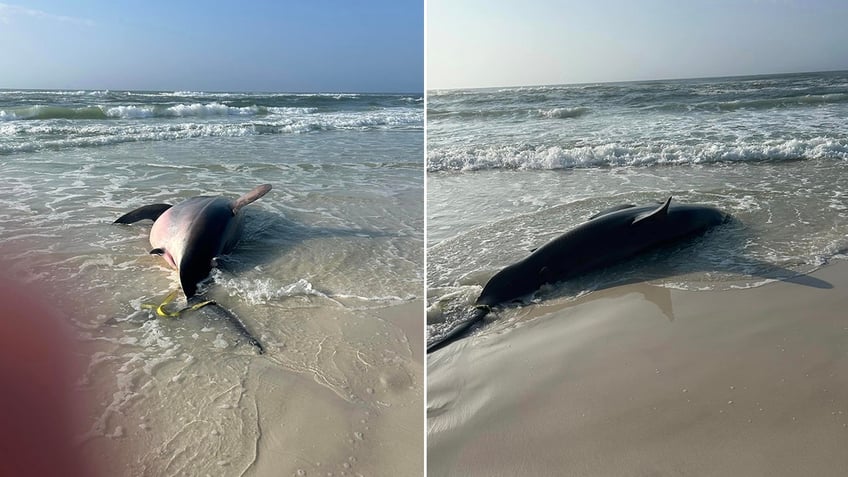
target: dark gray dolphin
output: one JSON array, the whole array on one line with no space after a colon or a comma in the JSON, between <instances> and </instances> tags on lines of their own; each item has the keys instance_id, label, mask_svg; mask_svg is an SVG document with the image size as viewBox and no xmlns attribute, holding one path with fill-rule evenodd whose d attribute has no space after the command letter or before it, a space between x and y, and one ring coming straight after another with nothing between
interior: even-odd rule
<instances>
[{"instance_id":1,"label":"dark gray dolphin","mask_svg":"<svg viewBox=\"0 0 848 477\"><path fill-rule=\"evenodd\" d=\"M532 252L528 257L497 272L486 284L476 302L477 310L473 317L450 332L442 339L428 346L428 353L440 348L460 337L475 323L481 320L492 307L520 300L537 291L542 285L564 281L601 268L609 266L658 246L675 242L703 232L726 221L729 215L713 207L702 205L672 204L670 196L662 205L635 206L625 205L614 207L595 215L588 220Z\"/></svg>"},{"instance_id":2,"label":"dark gray dolphin","mask_svg":"<svg viewBox=\"0 0 848 477\"><path fill-rule=\"evenodd\" d=\"M725 221L728 216L716 208L702 205L672 204L670 196L662 205L634 206L619 206L599 214L534 251L528 257L501 270L488 281L477 300L476 305L492 306L515 301L536 291L544 284L563 281L614 264L659 245L675 242L702 232Z\"/></svg>"},{"instance_id":3,"label":"dark gray dolphin","mask_svg":"<svg viewBox=\"0 0 848 477\"><path fill-rule=\"evenodd\" d=\"M242 208L265 195L271 189L271 185L265 184L257 187L235 200L219 196L201 196L190 198L173 206L166 204L153 204L136 209L118 218L115 223L129 224L144 219L154 220L150 233L150 243L153 248L150 253L162 256L170 266L178 270L182 289L187 299L193 298L197 291L197 284L208 276L214 264L213 259L232 250L239 238L242 228Z\"/></svg>"}]
</instances>

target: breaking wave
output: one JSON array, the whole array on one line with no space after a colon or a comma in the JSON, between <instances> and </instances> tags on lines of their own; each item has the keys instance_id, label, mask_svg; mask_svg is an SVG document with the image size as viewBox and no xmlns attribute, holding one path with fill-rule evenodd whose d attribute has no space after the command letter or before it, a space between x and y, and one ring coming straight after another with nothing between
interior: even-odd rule
<instances>
[{"instance_id":1,"label":"breaking wave","mask_svg":"<svg viewBox=\"0 0 848 477\"><path fill-rule=\"evenodd\" d=\"M192 121L167 122L159 121L142 123L134 121L122 122L101 121L88 123L48 123L40 121L7 121L0 124L0 154L4 154L76 147L93 147L132 142L173 140L206 137L235 137L259 135L296 134L320 131L348 130L357 131L404 129L416 130L423 128L423 111L399 108L370 111L365 113L339 112L325 114L314 113L311 109L285 109L269 108L268 112L261 117L244 112L248 120L233 120L203 121L203 115ZM147 114L144 109L138 108L111 112L135 118ZM173 114L192 114L189 108L176 110ZM222 112L218 116L232 114Z\"/></svg>"},{"instance_id":2,"label":"breaking wave","mask_svg":"<svg viewBox=\"0 0 848 477\"><path fill-rule=\"evenodd\" d=\"M472 148L453 147L428 151L428 168L429 172L448 171L470 171L500 169L529 170L547 170L581 168L700 164L728 162L780 161L812 159L848 159L848 142L823 137L803 140L776 140L759 143L744 144L726 143L703 143L692 145L655 143L647 145L619 143L611 143L573 147L520 145L492 146Z\"/></svg>"}]
</instances>

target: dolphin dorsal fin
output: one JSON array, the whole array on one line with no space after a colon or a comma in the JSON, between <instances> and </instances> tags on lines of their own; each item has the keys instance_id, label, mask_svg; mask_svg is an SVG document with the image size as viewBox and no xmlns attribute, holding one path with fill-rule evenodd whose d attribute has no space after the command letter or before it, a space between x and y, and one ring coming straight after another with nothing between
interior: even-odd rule
<instances>
[{"instance_id":1,"label":"dolphin dorsal fin","mask_svg":"<svg viewBox=\"0 0 848 477\"><path fill-rule=\"evenodd\" d=\"M661 206L656 209L652 211L641 214L634 219L631 225L635 225L639 223L662 219L666 217L672 198L673 197L669 197Z\"/></svg>"},{"instance_id":2,"label":"dolphin dorsal fin","mask_svg":"<svg viewBox=\"0 0 848 477\"><path fill-rule=\"evenodd\" d=\"M234 201L232 209L234 214L238 213L239 210L245 206L257 200L266 194L273 187L269 184L264 184L256 187L249 192L243 195Z\"/></svg>"}]
</instances>

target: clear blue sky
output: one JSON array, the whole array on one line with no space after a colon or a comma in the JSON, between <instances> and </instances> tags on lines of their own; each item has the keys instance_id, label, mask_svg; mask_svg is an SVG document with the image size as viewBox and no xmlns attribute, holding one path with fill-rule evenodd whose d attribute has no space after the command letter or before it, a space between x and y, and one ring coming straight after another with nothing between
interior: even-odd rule
<instances>
[{"instance_id":1,"label":"clear blue sky","mask_svg":"<svg viewBox=\"0 0 848 477\"><path fill-rule=\"evenodd\" d=\"M848 0L427 0L427 89L576 83L723 76L848 69Z\"/></svg>"},{"instance_id":2,"label":"clear blue sky","mask_svg":"<svg viewBox=\"0 0 848 477\"><path fill-rule=\"evenodd\" d=\"M0 0L0 33L0 88L201 90L311 92L423 92L423 9L422 0L395 0L165 1L51 0L33 1Z\"/></svg>"}]
</instances>

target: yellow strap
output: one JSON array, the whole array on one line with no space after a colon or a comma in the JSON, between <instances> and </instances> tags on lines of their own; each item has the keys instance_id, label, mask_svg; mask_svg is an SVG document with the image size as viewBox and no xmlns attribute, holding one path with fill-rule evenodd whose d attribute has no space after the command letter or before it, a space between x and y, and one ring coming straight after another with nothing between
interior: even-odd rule
<instances>
[{"instance_id":1,"label":"yellow strap","mask_svg":"<svg viewBox=\"0 0 848 477\"><path fill-rule=\"evenodd\" d=\"M210 300L202 302L198 303L197 303L189 307L184 308L177 313L181 313L185 311L193 311L201 308L207 305L215 304L215 301Z\"/></svg>"},{"instance_id":2,"label":"yellow strap","mask_svg":"<svg viewBox=\"0 0 848 477\"><path fill-rule=\"evenodd\" d=\"M208 305L216 303L211 300L206 301L194 304L175 311L169 311L165 309L166 306L175 300L180 290L174 290L166 296L160 305L150 304L145 303L141 305L141 309L155 309L156 314L161 317L179 317L183 312L190 311L194 311Z\"/></svg>"}]
</instances>

